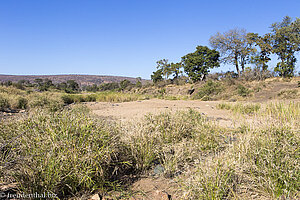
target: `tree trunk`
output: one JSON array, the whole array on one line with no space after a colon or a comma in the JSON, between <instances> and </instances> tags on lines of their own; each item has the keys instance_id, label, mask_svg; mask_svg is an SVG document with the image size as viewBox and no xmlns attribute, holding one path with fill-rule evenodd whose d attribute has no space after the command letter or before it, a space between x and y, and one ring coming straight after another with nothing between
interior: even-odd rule
<instances>
[{"instance_id":1,"label":"tree trunk","mask_svg":"<svg viewBox=\"0 0 300 200\"><path fill-rule=\"evenodd\" d=\"M238 75L239 78L240 76L240 72L238 64L238 57L239 56L235 55L235 60L234 58L236 68Z\"/></svg>"},{"instance_id":2,"label":"tree trunk","mask_svg":"<svg viewBox=\"0 0 300 200\"><path fill-rule=\"evenodd\" d=\"M242 55L241 60L241 64L242 72L244 72L245 68L245 59Z\"/></svg>"}]
</instances>

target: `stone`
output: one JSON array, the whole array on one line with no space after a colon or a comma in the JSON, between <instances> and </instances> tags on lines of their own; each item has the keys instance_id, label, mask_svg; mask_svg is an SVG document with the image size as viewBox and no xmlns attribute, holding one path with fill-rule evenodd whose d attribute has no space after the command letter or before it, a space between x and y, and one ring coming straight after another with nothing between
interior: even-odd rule
<instances>
[{"instance_id":1,"label":"stone","mask_svg":"<svg viewBox=\"0 0 300 200\"><path fill-rule=\"evenodd\" d=\"M100 196L97 194L93 195L90 199L89 197L89 200L101 200Z\"/></svg>"},{"instance_id":2,"label":"stone","mask_svg":"<svg viewBox=\"0 0 300 200\"><path fill-rule=\"evenodd\" d=\"M154 174L157 175L163 174L165 170L163 166L159 164L160 165L157 165L154 169Z\"/></svg>"},{"instance_id":3,"label":"stone","mask_svg":"<svg viewBox=\"0 0 300 200\"><path fill-rule=\"evenodd\" d=\"M159 200L157 199L162 200L170 200L171 198L171 196L166 192L160 191L158 190L154 193L156 193L154 198L152 199L156 199Z\"/></svg>"}]
</instances>

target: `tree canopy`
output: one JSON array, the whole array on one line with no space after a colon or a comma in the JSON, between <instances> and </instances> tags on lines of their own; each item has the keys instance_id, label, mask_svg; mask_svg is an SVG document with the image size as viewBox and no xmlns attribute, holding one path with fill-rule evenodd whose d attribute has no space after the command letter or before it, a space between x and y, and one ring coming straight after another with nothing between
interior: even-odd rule
<instances>
[{"instance_id":1,"label":"tree canopy","mask_svg":"<svg viewBox=\"0 0 300 200\"><path fill-rule=\"evenodd\" d=\"M250 60L251 54L256 51L255 50L253 46L252 40L250 40L246 33L245 29L233 29L222 34L218 33L210 38L209 42L212 47L217 50L220 51L222 57L221 62L226 63L234 64L236 68L237 72L239 76L241 75L241 71L239 65L241 66L243 72L244 70L245 64L246 64L251 61Z\"/></svg>"},{"instance_id":2,"label":"tree canopy","mask_svg":"<svg viewBox=\"0 0 300 200\"><path fill-rule=\"evenodd\" d=\"M273 23L271 27L272 35L271 34L272 40L272 52L276 54L280 60L274 70L279 73L280 76L287 77L293 76L295 68L296 58L294 54L300 50L300 27L300 20L298 17L294 23L290 17L286 16L282 22Z\"/></svg>"},{"instance_id":3,"label":"tree canopy","mask_svg":"<svg viewBox=\"0 0 300 200\"><path fill-rule=\"evenodd\" d=\"M220 66L219 62L219 58L220 56L218 51L209 49L207 46L197 46L195 52L187 54L187 55L182 57L183 67L184 65L184 70L193 81L195 81L204 80L209 71L209 69Z\"/></svg>"}]
</instances>

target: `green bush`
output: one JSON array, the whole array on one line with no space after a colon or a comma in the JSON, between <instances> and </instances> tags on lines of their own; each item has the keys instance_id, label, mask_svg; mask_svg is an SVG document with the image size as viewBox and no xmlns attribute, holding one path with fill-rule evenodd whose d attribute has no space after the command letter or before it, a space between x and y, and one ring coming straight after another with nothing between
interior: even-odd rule
<instances>
[{"instance_id":1,"label":"green bush","mask_svg":"<svg viewBox=\"0 0 300 200\"><path fill-rule=\"evenodd\" d=\"M75 102L74 98L70 95L62 95L61 97L64 103L67 104L71 104Z\"/></svg>"},{"instance_id":2,"label":"green bush","mask_svg":"<svg viewBox=\"0 0 300 200\"><path fill-rule=\"evenodd\" d=\"M9 101L5 98L1 96L0 97L0 109L2 112L5 108L6 109L10 107Z\"/></svg>"},{"instance_id":3,"label":"green bush","mask_svg":"<svg viewBox=\"0 0 300 200\"><path fill-rule=\"evenodd\" d=\"M209 80L200 88L198 92L193 98L196 99L201 99L205 101L213 99L211 97L211 96L216 95L220 93L222 89L221 84L219 82L215 82L211 80Z\"/></svg>"},{"instance_id":4,"label":"green bush","mask_svg":"<svg viewBox=\"0 0 300 200\"><path fill-rule=\"evenodd\" d=\"M20 109L26 109L28 105L28 100L27 99L23 97L19 97L17 101L17 108Z\"/></svg>"},{"instance_id":5,"label":"green bush","mask_svg":"<svg viewBox=\"0 0 300 200\"><path fill-rule=\"evenodd\" d=\"M250 90L244 86L240 84L237 86L237 91L238 95L243 96L241 97L246 97L250 94Z\"/></svg>"}]
</instances>

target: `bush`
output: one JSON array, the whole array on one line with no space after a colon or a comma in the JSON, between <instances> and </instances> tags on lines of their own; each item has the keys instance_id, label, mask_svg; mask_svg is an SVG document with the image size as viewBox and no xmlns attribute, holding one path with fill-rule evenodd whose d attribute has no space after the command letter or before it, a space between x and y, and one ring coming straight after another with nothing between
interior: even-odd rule
<instances>
[{"instance_id":1,"label":"bush","mask_svg":"<svg viewBox=\"0 0 300 200\"><path fill-rule=\"evenodd\" d=\"M244 86L240 84L237 86L237 91L238 95L243 96L241 97L246 97L250 94L250 90Z\"/></svg>"},{"instance_id":2,"label":"bush","mask_svg":"<svg viewBox=\"0 0 300 200\"><path fill-rule=\"evenodd\" d=\"M17 108L20 109L26 109L28 105L28 100L27 99L23 97L19 97L18 99Z\"/></svg>"},{"instance_id":3,"label":"bush","mask_svg":"<svg viewBox=\"0 0 300 200\"><path fill-rule=\"evenodd\" d=\"M213 99L211 97L212 95L216 95L220 93L222 89L221 84L218 82L214 82L210 80L209 80L200 88L198 92L193 98L196 99L201 99L205 101Z\"/></svg>"},{"instance_id":4,"label":"bush","mask_svg":"<svg viewBox=\"0 0 300 200\"><path fill-rule=\"evenodd\" d=\"M0 110L3 111L8 108L10 107L10 105L7 99L1 96L0 97Z\"/></svg>"},{"instance_id":5,"label":"bush","mask_svg":"<svg viewBox=\"0 0 300 200\"><path fill-rule=\"evenodd\" d=\"M298 98L299 94L298 96L298 90L296 89L288 89L290 90L286 89L288 90L283 90L278 93L278 96L284 99L294 99Z\"/></svg>"}]
</instances>

